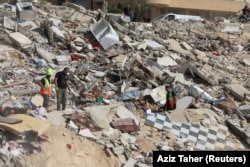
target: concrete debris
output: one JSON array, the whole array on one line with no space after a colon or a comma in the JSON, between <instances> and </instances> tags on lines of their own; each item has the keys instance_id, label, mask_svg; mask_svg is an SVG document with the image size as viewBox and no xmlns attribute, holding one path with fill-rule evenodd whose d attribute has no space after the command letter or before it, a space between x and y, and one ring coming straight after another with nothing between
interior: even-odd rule
<instances>
[{"instance_id":1,"label":"concrete debris","mask_svg":"<svg viewBox=\"0 0 250 167\"><path fill-rule=\"evenodd\" d=\"M13 32L15 33L10 33L9 36L12 41L17 45L22 48L27 48L31 47L32 41L20 33L18 32Z\"/></svg>"},{"instance_id":2,"label":"concrete debris","mask_svg":"<svg viewBox=\"0 0 250 167\"><path fill-rule=\"evenodd\" d=\"M127 119L123 119L117 120L112 122L112 126L115 128L120 130L125 133L130 133L137 132L138 130L138 128L134 121L135 120L133 120L130 118L125 118Z\"/></svg>"},{"instance_id":3,"label":"concrete debris","mask_svg":"<svg viewBox=\"0 0 250 167\"><path fill-rule=\"evenodd\" d=\"M40 88L37 83L44 77L46 68L53 68L52 82L56 73L66 67L70 67L67 108L71 113L63 115L66 120L66 127L74 131L74 135L78 135L96 142L102 145L107 156L116 156L124 167L143 167L152 166L152 150L168 151L173 150L236 150L250 148L241 142L243 139L249 146L250 98L250 65L249 25L228 20L224 23L208 19L204 22L184 22L176 20L155 21L148 23L135 22L126 19L123 15L88 10L81 6L68 2L58 6L45 3L31 2L19 2L14 5L5 3L1 16L0 38L1 38L0 73L1 123L6 123L8 115L25 114L45 121L50 121L55 125L60 125L60 120L65 124L61 114L53 112L57 100L55 88L52 83L52 94L50 98L51 103L48 112L43 106L43 98L39 94ZM176 109L164 111L167 95L166 86L170 86L175 97ZM204 136L218 134L220 138L205 140ZM229 141L228 137L234 135L238 136ZM12 126L7 123L7 127Z\"/></svg>"},{"instance_id":4,"label":"concrete debris","mask_svg":"<svg viewBox=\"0 0 250 167\"><path fill-rule=\"evenodd\" d=\"M36 18L36 12L35 8L31 2L17 2L16 5L17 9L17 13L16 11L18 19L23 20L35 20Z\"/></svg>"}]
</instances>

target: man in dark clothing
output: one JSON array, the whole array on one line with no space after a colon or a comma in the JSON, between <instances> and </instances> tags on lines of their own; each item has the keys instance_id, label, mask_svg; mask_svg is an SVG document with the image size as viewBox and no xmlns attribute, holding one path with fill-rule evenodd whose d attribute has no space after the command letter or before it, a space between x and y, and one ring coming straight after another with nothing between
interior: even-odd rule
<instances>
[{"instance_id":1,"label":"man in dark clothing","mask_svg":"<svg viewBox=\"0 0 250 167\"><path fill-rule=\"evenodd\" d=\"M247 5L242 9L242 16L241 14L240 19L248 19L250 14L250 11Z\"/></svg>"},{"instance_id":2,"label":"man in dark clothing","mask_svg":"<svg viewBox=\"0 0 250 167\"><path fill-rule=\"evenodd\" d=\"M128 3L124 9L124 15L130 18L131 20L131 9L129 4Z\"/></svg>"},{"instance_id":3,"label":"man in dark clothing","mask_svg":"<svg viewBox=\"0 0 250 167\"><path fill-rule=\"evenodd\" d=\"M65 110L67 102L67 91L69 79L68 77L69 73L69 68L67 67L65 67L63 71L57 72L55 76L55 82L57 97L57 110L60 110L61 108L61 103L62 105L62 110Z\"/></svg>"},{"instance_id":4,"label":"man in dark clothing","mask_svg":"<svg viewBox=\"0 0 250 167\"><path fill-rule=\"evenodd\" d=\"M246 6L242 9L243 15L249 15L250 11L249 12L248 6Z\"/></svg>"}]
</instances>

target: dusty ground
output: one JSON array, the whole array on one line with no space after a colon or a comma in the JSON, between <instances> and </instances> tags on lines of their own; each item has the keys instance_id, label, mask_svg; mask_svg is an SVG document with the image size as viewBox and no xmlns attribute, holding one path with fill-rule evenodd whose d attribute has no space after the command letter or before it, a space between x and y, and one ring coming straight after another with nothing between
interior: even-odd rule
<instances>
[{"instance_id":1,"label":"dusty ground","mask_svg":"<svg viewBox=\"0 0 250 167\"><path fill-rule=\"evenodd\" d=\"M73 131L65 127L65 123L63 123L64 118L62 116L58 117L58 116L52 119L58 118L58 122L60 122L60 125L54 125L52 122L51 126L44 134L49 137L49 142L42 143L42 152L34 154L24 157L28 167L80 167L84 166L89 167L118 167L122 165L116 156L112 154L109 158L104 151L104 145L99 144L95 141L90 140L84 137L76 135ZM142 125L140 129L140 133L137 136L137 143L141 146L142 150L146 152L150 152L156 149L156 143L163 137L161 133L154 133L159 130L148 126ZM138 114L139 121L143 124L143 118L142 120ZM72 147L70 150L67 146L69 143ZM53 112L59 112L53 109L56 107L52 107Z\"/></svg>"},{"instance_id":2,"label":"dusty ground","mask_svg":"<svg viewBox=\"0 0 250 167\"><path fill-rule=\"evenodd\" d=\"M78 136L68 129L64 127L64 125L57 126L51 125L50 129L45 133L49 138L49 142L44 142L42 145L42 152L28 156L25 156L26 162L28 167L80 167L84 166L91 167L99 167L97 166L106 167L115 167L120 166L119 162L115 156L107 157L103 150L103 146L80 136ZM73 146L70 150L66 145L69 144Z\"/></svg>"}]
</instances>

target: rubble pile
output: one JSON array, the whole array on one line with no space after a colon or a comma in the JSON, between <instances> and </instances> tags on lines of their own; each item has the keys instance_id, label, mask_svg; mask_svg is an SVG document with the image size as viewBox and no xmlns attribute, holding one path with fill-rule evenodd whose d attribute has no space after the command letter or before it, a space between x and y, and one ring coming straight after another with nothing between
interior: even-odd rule
<instances>
[{"instance_id":1,"label":"rubble pile","mask_svg":"<svg viewBox=\"0 0 250 167\"><path fill-rule=\"evenodd\" d=\"M6 119L13 115L24 114L46 121L50 113L41 107L43 99L39 95L40 88L37 82L44 77L45 69L51 68L55 71L60 71L66 66L70 68L70 79L69 96L67 109L72 112L63 115L67 120L67 127L73 130L78 135L91 139L103 145L107 156L117 156L123 166L135 166L139 167L152 166L152 151L159 150L167 151L182 150L224 150L247 149L250 144L249 128L250 118L250 88L249 25L228 20L218 21L207 20L203 22L189 21L155 21L151 23L128 22L120 15L87 10L83 7L67 2L60 6L56 6L46 3L19 2L16 6L8 4L3 4L2 9L0 34L1 40L0 68L1 74L0 86L2 126L8 127ZM166 102L166 85L170 85L177 95L177 102L176 109L172 111L165 111L161 108ZM56 92L53 84L53 92L50 106L56 105ZM16 135L26 137L30 132ZM10 117L15 120L19 117ZM43 135L37 132L37 136Z\"/></svg>"}]
</instances>

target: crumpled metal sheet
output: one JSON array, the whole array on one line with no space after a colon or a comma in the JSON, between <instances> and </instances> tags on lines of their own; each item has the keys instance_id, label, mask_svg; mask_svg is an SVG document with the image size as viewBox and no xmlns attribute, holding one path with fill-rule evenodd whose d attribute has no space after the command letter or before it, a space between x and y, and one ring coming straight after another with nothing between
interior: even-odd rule
<instances>
[{"instance_id":1,"label":"crumpled metal sheet","mask_svg":"<svg viewBox=\"0 0 250 167\"><path fill-rule=\"evenodd\" d=\"M90 29L92 33L103 48L105 50L114 45L118 43L119 41L119 37L115 31L112 27L106 20L102 18L99 21L94 24L90 25Z\"/></svg>"}]
</instances>

